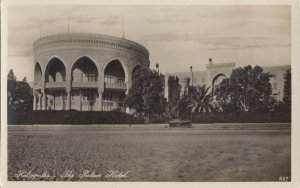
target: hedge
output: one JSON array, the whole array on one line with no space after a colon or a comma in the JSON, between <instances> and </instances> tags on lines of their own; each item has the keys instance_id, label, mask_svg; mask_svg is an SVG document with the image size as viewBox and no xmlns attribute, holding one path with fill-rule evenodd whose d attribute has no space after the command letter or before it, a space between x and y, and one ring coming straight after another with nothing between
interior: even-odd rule
<instances>
[{"instance_id":1,"label":"hedge","mask_svg":"<svg viewBox=\"0 0 300 188\"><path fill-rule=\"evenodd\" d=\"M193 123L262 123L281 122L291 122L291 113L289 112L242 112L230 113L222 112L219 112L215 113L193 113L192 120Z\"/></svg>"},{"instance_id":2,"label":"hedge","mask_svg":"<svg viewBox=\"0 0 300 188\"><path fill-rule=\"evenodd\" d=\"M144 119L135 117L135 116L120 112L84 112L72 110L70 111L8 111L8 124L20 124L24 125L29 124L140 124L145 123ZM268 112L252 113L246 112L230 113L220 112L218 113L193 113L192 119L192 123L260 123L283 122L291 122L291 112ZM150 120L149 123L168 123L168 117L157 117Z\"/></svg>"},{"instance_id":3,"label":"hedge","mask_svg":"<svg viewBox=\"0 0 300 188\"><path fill-rule=\"evenodd\" d=\"M24 124L22 125L31 124L132 124L143 123L144 121L133 116L125 113L119 112L84 112L72 110L70 111L8 111L8 124Z\"/></svg>"}]
</instances>

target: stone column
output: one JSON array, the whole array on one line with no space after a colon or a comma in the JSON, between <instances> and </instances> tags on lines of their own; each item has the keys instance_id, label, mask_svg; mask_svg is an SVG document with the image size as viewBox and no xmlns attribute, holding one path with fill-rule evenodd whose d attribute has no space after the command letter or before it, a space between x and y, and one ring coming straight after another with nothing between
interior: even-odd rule
<instances>
[{"instance_id":1,"label":"stone column","mask_svg":"<svg viewBox=\"0 0 300 188\"><path fill-rule=\"evenodd\" d=\"M61 110L65 110L65 100L64 96L65 98L65 93L63 92L61 92L61 97L60 95L61 101Z\"/></svg>"},{"instance_id":2,"label":"stone column","mask_svg":"<svg viewBox=\"0 0 300 188\"><path fill-rule=\"evenodd\" d=\"M56 108L56 94L54 92L53 97L53 109L55 112Z\"/></svg>"},{"instance_id":3,"label":"stone column","mask_svg":"<svg viewBox=\"0 0 300 188\"><path fill-rule=\"evenodd\" d=\"M82 111L82 92L80 88L79 95L79 101L80 107L80 111Z\"/></svg>"},{"instance_id":4,"label":"stone column","mask_svg":"<svg viewBox=\"0 0 300 188\"><path fill-rule=\"evenodd\" d=\"M42 96L40 92L38 95L38 110L42 110Z\"/></svg>"},{"instance_id":5,"label":"stone column","mask_svg":"<svg viewBox=\"0 0 300 188\"><path fill-rule=\"evenodd\" d=\"M104 81L105 83L104 79L104 75L100 76L102 77L99 77L97 82L99 83L97 83L98 87L98 97L99 95L98 102L98 109L99 111L103 111L103 94L105 86Z\"/></svg>"},{"instance_id":6,"label":"stone column","mask_svg":"<svg viewBox=\"0 0 300 188\"><path fill-rule=\"evenodd\" d=\"M37 105L36 102L36 92L34 90L33 101L33 110L36 110Z\"/></svg>"},{"instance_id":7,"label":"stone column","mask_svg":"<svg viewBox=\"0 0 300 188\"><path fill-rule=\"evenodd\" d=\"M70 110L71 108L71 92L70 88L68 89L67 87L66 91L67 97L66 110Z\"/></svg>"},{"instance_id":8,"label":"stone column","mask_svg":"<svg viewBox=\"0 0 300 188\"><path fill-rule=\"evenodd\" d=\"M46 110L47 108L47 98L44 86L42 89L42 98L41 96L42 100L42 110Z\"/></svg>"},{"instance_id":9,"label":"stone column","mask_svg":"<svg viewBox=\"0 0 300 188\"><path fill-rule=\"evenodd\" d=\"M67 96L66 110L71 110L71 97L72 85L71 87L72 83L71 72L70 73L66 75L66 91L67 95L66 98Z\"/></svg>"},{"instance_id":10,"label":"stone column","mask_svg":"<svg viewBox=\"0 0 300 188\"><path fill-rule=\"evenodd\" d=\"M41 87L42 85L41 89L40 104L40 110L46 110L47 108L46 92L45 91L45 81L44 77L41 81Z\"/></svg>"},{"instance_id":11,"label":"stone column","mask_svg":"<svg viewBox=\"0 0 300 188\"><path fill-rule=\"evenodd\" d=\"M98 90L99 97L98 100L98 107L99 111L103 111L103 91L102 90Z\"/></svg>"},{"instance_id":12,"label":"stone column","mask_svg":"<svg viewBox=\"0 0 300 188\"><path fill-rule=\"evenodd\" d=\"M132 85L131 80L128 80L126 84L126 89L127 87L125 94L127 95L128 94L131 87L131 83Z\"/></svg>"},{"instance_id":13,"label":"stone column","mask_svg":"<svg viewBox=\"0 0 300 188\"><path fill-rule=\"evenodd\" d=\"M125 95L128 95L130 89L132 85L132 82L130 74L126 83L126 90ZM130 113L130 109L131 108L127 107L125 108L125 112L129 114ZM123 100L122 102L124 102Z\"/></svg>"}]
</instances>

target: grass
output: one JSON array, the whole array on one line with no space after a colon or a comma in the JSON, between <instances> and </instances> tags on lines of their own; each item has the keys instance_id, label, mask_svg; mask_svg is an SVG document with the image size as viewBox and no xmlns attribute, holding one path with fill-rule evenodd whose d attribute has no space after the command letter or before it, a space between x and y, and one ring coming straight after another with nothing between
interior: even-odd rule
<instances>
[{"instance_id":1,"label":"grass","mask_svg":"<svg viewBox=\"0 0 300 188\"><path fill-rule=\"evenodd\" d=\"M205 181L278 181L280 177L286 176L291 177L291 149L290 132L258 131L230 131L221 133L217 130L212 131L172 130L166 130L156 132L146 131L108 131L104 132L98 131L38 131L16 134L8 133L8 172L9 180L29 180L25 178L16 178L15 174L20 170L32 171L40 174L47 171L54 177L38 180L73 181ZM105 174L111 170L116 170L124 172L130 171L127 178L80 178L79 175L85 170L91 170L98 174ZM75 176L71 178L61 178L60 175L67 170L72 170Z\"/></svg>"}]
</instances>

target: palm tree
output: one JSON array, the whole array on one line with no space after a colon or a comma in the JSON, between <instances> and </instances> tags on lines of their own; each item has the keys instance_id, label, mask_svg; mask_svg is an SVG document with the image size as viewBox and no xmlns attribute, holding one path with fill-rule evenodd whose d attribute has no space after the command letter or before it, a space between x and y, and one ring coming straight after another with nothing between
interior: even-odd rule
<instances>
[{"instance_id":1,"label":"palm tree","mask_svg":"<svg viewBox=\"0 0 300 188\"><path fill-rule=\"evenodd\" d=\"M202 112L200 113L207 112L211 112L215 110L214 107L210 101L210 98L211 94L209 91L210 87L205 88L207 87L205 85L193 87L190 88L189 99L189 105L187 106L187 110L189 110L192 112Z\"/></svg>"},{"instance_id":2,"label":"palm tree","mask_svg":"<svg viewBox=\"0 0 300 188\"><path fill-rule=\"evenodd\" d=\"M177 100L176 104L175 104L171 110L172 120L173 118L178 119L185 119L189 117L190 116L190 112L191 111L187 110L190 103L189 100L190 100L188 96L185 95L183 96Z\"/></svg>"},{"instance_id":3,"label":"palm tree","mask_svg":"<svg viewBox=\"0 0 300 188\"><path fill-rule=\"evenodd\" d=\"M204 86L199 86L191 87L190 86L188 95L185 95L178 99L178 100L175 106L171 109L171 113L174 117L182 119L190 118L191 113L196 112L202 112L200 113L206 112L210 112L215 111L214 106L210 101L210 93L209 91L210 87L206 88L205 84Z\"/></svg>"}]
</instances>

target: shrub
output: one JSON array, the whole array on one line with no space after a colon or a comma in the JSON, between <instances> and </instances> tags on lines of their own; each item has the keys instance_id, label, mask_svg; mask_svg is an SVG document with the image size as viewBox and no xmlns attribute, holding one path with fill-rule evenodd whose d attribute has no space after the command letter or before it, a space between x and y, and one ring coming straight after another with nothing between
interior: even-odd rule
<instances>
[{"instance_id":1,"label":"shrub","mask_svg":"<svg viewBox=\"0 0 300 188\"><path fill-rule=\"evenodd\" d=\"M120 112L84 112L72 110L68 111L14 111L10 110L8 113L8 124L130 124L143 123L143 120L128 114Z\"/></svg>"},{"instance_id":2,"label":"shrub","mask_svg":"<svg viewBox=\"0 0 300 188\"><path fill-rule=\"evenodd\" d=\"M219 112L215 112L211 113L194 113L192 117L192 122L195 123L261 123L282 122L291 122L291 113L289 112L259 112L261 113L255 112L237 112L233 113Z\"/></svg>"},{"instance_id":3,"label":"shrub","mask_svg":"<svg viewBox=\"0 0 300 188\"><path fill-rule=\"evenodd\" d=\"M161 116L159 117L155 117L150 120L149 123L155 124L156 123L168 123L169 119L169 118L165 116Z\"/></svg>"},{"instance_id":4,"label":"shrub","mask_svg":"<svg viewBox=\"0 0 300 188\"><path fill-rule=\"evenodd\" d=\"M22 125L31 124L136 124L145 122L142 117L135 117L135 116L120 112L84 112L72 110L70 111L20 111L8 110L8 124L24 124ZM291 122L291 112L269 112L259 113L241 112L235 113L215 112L210 113L193 113L192 120L193 123L260 123L283 122ZM158 116L152 118L148 123L168 123L168 118L164 116Z\"/></svg>"}]
</instances>

